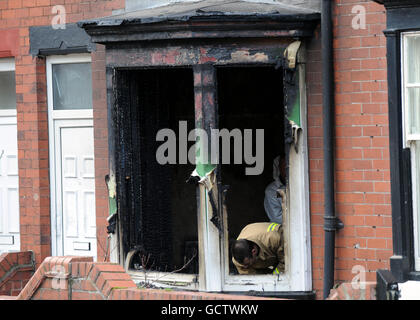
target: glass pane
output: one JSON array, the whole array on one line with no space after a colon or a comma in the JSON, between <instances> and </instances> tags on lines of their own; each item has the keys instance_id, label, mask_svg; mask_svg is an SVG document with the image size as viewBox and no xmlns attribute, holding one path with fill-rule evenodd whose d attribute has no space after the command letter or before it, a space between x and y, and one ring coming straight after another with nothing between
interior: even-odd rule
<instances>
[{"instance_id":1,"label":"glass pane","mask_svg":"<svg viewBox=\"0 0 420 320\"><path fill-rule=\"evenodd\" d=\"M415 147L416 167L416 174L415 172L416 179L417 180L412 183L415 183L416 187L417 193L414 197L413 201L415 201L417 205L417 212L414 212L414 215L416 215L415 219L413 220L417 222L417 235L413 238L417 240L417 256L420 257L420 141L415 141Z\"/></svg>"},{"instance_id":2,"label":"glass pane","mask_svg":"<svg viewBox=\"0 0 420 320\"><path fill-rule=\"evenodd\" d=\"M16 92L15 75L15 71L9 71L5 72L0 72L0 110L5 109L16 109Z\"/></svg>"},{"instance_id":3,"label":"glass pane","mask_svg":"<svg viewBox=\"0 0 420 320\"><path fill-rule=\"evenodd\" d=\"M420 83L420 36L408 36L407 39L407 59L408 69L407 67L408 72L407 77L409 85L415 83Z\"/></svg>"},{"instance_id":4,"label":"glass pane","mask_svg":"<svg viewBox=\"0 0 420 320\"><path fill-rule=\"evenodd\" d=\"M420 88L408 88L407 102L408 110L409 132L411 134L416 134L420 133Z\"/></svg>"},{"instance_id":5,"label":"glass pane","mask_svg":"<svg viewBox=\"0 0 420 320\"><path fill-rule=\"evenodd\" d=\"M92 109L92 88L91 67L91 63L73 63L71 64L56 64L52 66L52 73L54 110L86 109Z\"/></svg>"}]
</instances>

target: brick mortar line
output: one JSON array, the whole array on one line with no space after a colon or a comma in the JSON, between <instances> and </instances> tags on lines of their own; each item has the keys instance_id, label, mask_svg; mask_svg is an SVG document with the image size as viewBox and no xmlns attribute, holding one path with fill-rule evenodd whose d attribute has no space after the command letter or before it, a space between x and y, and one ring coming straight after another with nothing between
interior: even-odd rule
<instances>
[{"instance_id":1,"label":"brick mortar line","mask_svg":"<svg viewBox=\"0 0 420 320\"><path fill-rule=\"evenodd\" d=\"M47 273L51 271L50 266L50 261L48 261L48 268L44 260L38 268L39 269L35 270L34 274L31 278L28 283L29 287L25 291L26 285L22 290L18 297L19 298L20 297L25 300L30 300L35 293L39 288L42 283L47 276ZM38 271L39 273L39 277L40 278L36 279L34 277L37 273ZM23 292L26 295L22 295ZM35 282L33 283L31 285L31 282ZM35 263L35 260L32 262ZM33 259L33 255L32 258Z\"/></svg>"},{"instance_id":2,"label":"brick mortar line","mask_svg":"<svg viewBox=\"0 0 420 320\"><path fill-rule=\"evenodd\" d=\"M95 263L92 263L92 265L89 271L86 275L86 277L85 281L91 281L92 284L97 291L104 300L108 300L108 297L105 296L101 290L99 290L98 286L96 284L96 280L95 281L90 277L94 269L95 265ZM98 275L101 273L100 271L96 277L96 279L100 276Z\"/></svg>"},{"instance_id":3,"label":"brick mortar line","mask_svg":"<svg viewBox=\"0 0 420 320\"><path fill-rule=\"evenodd\" d=\"M24 271L34 271L33 268L33 264L28 264L24 265L14 265L5 273L3 277L0 278L0 286L3 286L3 281L4 281L12 274L14 275L19 269L23 269L27 268L29 270L21 270Z\"/></svg>"},{"instance_id":4,"label":"brick mortar line","mask_svg":"<svg viewBox=\"0 0 420 320\"><path fill-rule=\"evenodd\" d=\"M94 287L104 300L108 300L109 296L105 296L105 294L101 291L103 290L99 290L98 285L97 287L96 282L92 281L91 280L93 287L94 285ZM110 295L112 291L113 290L111 290Z\"/></svg>"},{"instance_id":5,"label":"brick mortar line","mask_svg":"<svg viewBox=\"0 0 420 320\"><path fill-rule=\"evenodd\" d=\"M82 292L86 292L90 294L95 293L100 293L100 290L98 290L97 286L93 286L96 288L96 291L87 290L79 289L73 289L73 285L74 281L89 281L93 282L88 278L80 277L72 277L71 274L67 277L68 281L69 299L70 300L72 300L72 296L73 292L77 293Z\"/></svg>"}]
</instances>

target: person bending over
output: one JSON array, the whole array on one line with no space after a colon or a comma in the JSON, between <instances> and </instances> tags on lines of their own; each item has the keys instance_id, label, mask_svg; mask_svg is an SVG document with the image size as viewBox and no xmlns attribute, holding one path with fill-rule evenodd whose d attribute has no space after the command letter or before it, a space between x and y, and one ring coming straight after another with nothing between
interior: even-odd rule
<instances>
[{"instance_id":1,"label":"person bending over","mask_svg":"<svg viewBox=\"0 0 420 320\"><path fill-rule=\"evenodd\" d=\"M238 237L232 245L232 261L240 274L279 274L284 272L284 245L282 225L277 223L264 223L252 223L243 228Z\"/></svg>"}]
</instances>

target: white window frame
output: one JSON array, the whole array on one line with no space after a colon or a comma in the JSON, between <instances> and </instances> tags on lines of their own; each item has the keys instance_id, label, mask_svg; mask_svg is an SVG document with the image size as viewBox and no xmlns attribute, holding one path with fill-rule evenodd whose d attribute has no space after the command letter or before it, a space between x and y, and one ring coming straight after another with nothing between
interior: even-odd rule
<instances>
[{"instance_id":1,"label":"white window frame","mask_svg":"<svg viewBox=\"0 0 420 320\"><path fill-rule=\"evenodd\" d=\"M9 71L15 71L15 65L14 58L0 58L0 72Z\"/></svg>"},{"instance_id":2,"label":"white window frame","mask_svg":"<svg viewBox=\"0 0 420 320\"><path fill-rule=\"evenodd\" d=\"M14 58L1 58L0 61L0 72L6 72L11 71L15 72L15 62ZM17 116L17 110L16 108L14 109L8 109L0 110L0 112L1 116Z\"/></svg>"},{"instance_id":3,"label":"white window frame","mask_svg":"<svg viewBox=\"0 0 420 320\"><path fill-rule=\"evenodd\" d=\"M285 244L285 272L279 275L229 275L228 247L226 239L224 245L222 264L223 276L223 291L245 292L250 290L262 292L291 292L296 291L307 292L312 290L312 274L311 251L310 224L309 177L307 131L307 105L305 69L305 60L306 52L303 44L298 52L298 64L295 71L299 74L300 114L302 131L299 133L298 152L291 145L289 157L289 176L300 178L289 182L287 193L287 200L286 211L283 215L283 225Z\"/></svg>"},{"instance_id":4,"label":"white window frame","mask_svg":"<svg viewBox=\"0 0 420 320\"><path fill-rule=\"evenodd\" d=\"M56 146L54 126L54 121L61 119L80 119L93 120L93 109L73 110L54 110L53 90L52 81L52 65L58 64L91 63L91 54L67 54L69 55L51 56L47 57L46 65L48 117L49 137L49 152L50 174L50 187L51 219L51 251L53 256L62 255L63 249L63 244L62 221L58 221L56 216L57 208L61 206L61 199L56 193L57 189L55 183L58 173L55 167L55 154ZM56 231L61 230L60 233Z\"/></svg>"},{"instance_id":5,"label":"white window frame","mask_svg":"<svg viewBox=\"0 0 420 320\"><path fill-rule=\"evenodd\" d=\"M297 153L292 145L290 149L289 164L289 175L295 177L301 177L288 185L287 208L293 207L293 212L287 210L284 214L285 262L285 273L278 275L234 275L229 273L229 252L227 222L229 217L223 213L224 227L222 238L217 228L209 220L213 216L212 209L204 184L200 184L200 200L198 224L199 252L199 274L178 274L151 272L147 272L128 270L129 274L136 282L147 281L159 287L175 287L193 290L216 292L245 292L249 291L268 292L305 292L312 291L312 272L310 226L309 175L307 131L307 104L305 70L305 49L303 44L298 53L298 59L299 63L296 68L299 75L299 84L301 123L301 129Z\"/></svg>"},{"instance_id":6,"label":"white window frame","mask_svg":"<svg viewBox=\"0 0 420 320\"><path fill-rule=\"evenodd\" d=\"M420 168L417 168L416 149L415 141L420 141L420 134L413 134L409 133L409 126L407 98L409 88L420 88L420 83L412 84L408 84L408 74L407 51L407 43L406 39L410 37L420 37L420 32L405 32L401 34L401 61L402 79L401 83L402 89L402 106L403 126L402 124L403 132L403 148L410 148L411 160L412 197L413 207L413 221L414 243L414 263L416 271L420 271L420 248L419 243L420 239L419 220L419 216L420 204L417 199L417 194L420 187L419 181L417 181L416 173Z\"/></svg>"},{"instance_id":7,"label":"white window frame","mask_svg":"<svg viewBox=\"0 0 420 320\"><path fill-rule=\"evenodd\" d=\"M86 118L89 119L93 118L93 109L86 109L74 111L75 110L53 110L53 98L52 75L52 65L57 64L64 64L87 63L91 63L91 54L68 54L70 55L56 56L51 56L47 58L47 83L51 85L47 85L48 97L48 112L51 117L49 117L49 120L56 119L64 119L73 118L82 119Z\"/></svg>"}]
</instances>

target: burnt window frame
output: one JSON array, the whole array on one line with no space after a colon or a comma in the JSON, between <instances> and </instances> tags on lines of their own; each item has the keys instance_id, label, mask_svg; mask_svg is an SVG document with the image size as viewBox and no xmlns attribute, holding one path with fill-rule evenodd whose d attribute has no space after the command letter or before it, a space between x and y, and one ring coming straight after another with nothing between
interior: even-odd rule
<instances>
[{"instance_id":1,"label":"burnt window frame","mask_svg":"<svg viewBox=\"0 0 420 320\"><path fill-rule=\"evenodd\" d=\"M118 126L117 109L118 99L116 95L116 84L119 83L119 70L141 69L147 66L134 66L130 65L124 66L119 65L111 66L107 65L108 91L108 106L110 109L108 114L109 120L110 144L109 148L110 158L111 178L116 180L118 204L118 212L121 212L121 202L128 200L124 198L127 193L121 191L118 185L123 185L127 182L126 175L122 174L114 169L121 165L117 150L118 150L118 130L121 126L121 122ZM281 281L275 281L277 284L284 283L280 286L275 285L270 291L264 290L266 294L276 295L293 294L296 292L312 292L312 284L311 260L309 202L309 183L307 181L303 189L306 194L304 203L307 208L303 210L307 216L305 228L306 237L298 243L307 243L302 249L306 251L302 265L304 269L297 273L291 276L291 270L287 271L283 278L278 277ZM224 289L225 283L225 279L231 277L225 271L225 254L221 249L218 258L221 260L219 268L220 272L211 272L215 270L205 269L206 274L200 271L198 275L189 275L180 287L175 284L183 281L182 277L186 274L174 274L173 277L166 278L168 287L176 287L185 289L196 290L227 291L233 292L239 287L234 285ZM278 53L283 53L286 48L294 40L290 39L274 49L255 49L247 48L252 52L267 54L268 61L264 62L256 62L257 65L274 67L279 63L286 63ZM300 51L299 49L299 61L297 67L304 81L299 82L299 88L304 89L301 93L302 101L300 103L305 105L305 109L301 111L306 120L306 87L304 78L305 72L305 56L304 42ZM259 291L269 283L273 283L274 275L253 275L251 280L254 284L253 288L241 285L239 291L244 292L251 290L255 290ZM217 61L212 64L193 64L192 66L194 71L201 75L202 79L209 79L205 76L205 72L213 72L218 65L230 64L222 61ZM195 87L196 93L201 93L200 97L204 97L202 106L203 108L212 109L211 105L205 105L208 100L205 95L213 90L213 94L215 94L215 85L214 80L207 87L202 83ZM215 121L215 113L211 113L203 119L202 127L208 126ZM119 241L120 249L120 253L119 262L126 262L126 257L127 249L122 247L123 241ZM249 61L248 55L244 55L243 60L234 62L233 65L248 64L246 65L255 64L255 61ZM120 223L118 223L117 237L121 240L121 236L125 236ZM153 65L146 68L167 68L169 65ZM305 155L306 169L308 171L307 145L306 143ZM134 272L130 272L133 278L141 281L143 277L138 277ZM216 281L209 281L209 275L216 275ZM220 241L219 235L215 235L214 241ZM197 197L198 204L204 197ZM306 174L301 177L308 180L308 175ZM117 218L120 221L125 218L121 216ZM307 127L305 127L304 134L307 135ZM152 278L149 273L148 279L152 280ZM179 65L182 67L189 67L186 65ZM244 278L238 282L243 283ZM198 211L203 207L198 206ZM198 276L198 281L193 277ZM223 247L223 242L219 244ZM156 274L157 279L160 274ZM231 48L226 51L234 50ZM130 95L123 95L127 97ZM127 271L129 271L126 264ZM215 282L219 283L214 285Z\"/></svg>"},{"instance_id":2,"label":"burnt window frame","mask_svg":"<svg viewBox=\"0 0 420 320\"><path fill-rule=\"evenodd\" d=\"M188 290L198 290L197 274L179 273L151 270L146 273L131 268L132 256L137 253L135 243L139 242L134 238L141 236L141 232L133 230L138 226L142 225L141 215L131 214L127 211L135 212L135 202L129 194L134 194L134 188L140 188L137 193L141 193L141 184L134 186L132 176L140 173L135 168L136 164L140 164L140 160L135 160L135 148L139 148L139 139L133 146L133 136L137 133L137 129L131 120L127 126L126 119L131 117L130 109L138 103L139 96L129 94L130 90L136 90L135 84L127 73L144 70L183 69L192 69L192 66L186 65L171 67L164 65L147 66L107 67L108 79L112 79L112 91L108 86L108 98L110 102L108 106L108 123L110 134L109 144L110 168L110 179L116 182L115 186L117 210L116 223L116 236L113 240L114 246L119 247L118 257L114 257L123 264L127 272L138 282L144 282L145 287L155 285L154 281L158 281L159 287L176 287ZM124 106L128 105L129 109L124 110ZM120 149L124 144L124 150Z\"/></svg>"},{"instance_id":3,"label":"burnt window frame","mask_svg":"<svg viewBox=\"0 0 420 320\"><path fill-rule=\"evenodd\" d=\"M308 174L302 175L303 195L303 202L301 210L303 220L306 211L307 216L306 225L303 226L301 232L306 235L306 242L307 246L301 249L306 250L305 254L301 252L301 259L292 258L294 262L292 266L291 246L293 236L295 237L294 245L296 249L297 238L294 232L290 230L292 224L290 221L291 216L289 210L284 213L285 241L286 268L285 272L278 275L237 275L229 273L229 247L225 238L227 229L226 228L221 243L222 248L221 253L222 258L223 284L222 286L224 291L232 292L261 291L261 295L276 296L286 296L296 294L296 287L300 288L302 292L312 292L312 256L309 208L310 208ZM261 64L246 64L246 66L258 66L275 68L280 66L279 63L283 69L283 82L285 117L285 148L290 150L295 147L290 142L291 136L287 136L289 121L286 117L287 111L287 107L291 104L290 97L294 86L297 86L297 91L300 101L299 109L301 113L302 125L303 130L301 140L303 140L301 153L297 155L302 157L303 163L299 162L302 166L301 170L309 170L308 157L307 130L307 98L305 73L306 49L303 41L301 47L297 54L296 61L297 61L295 70L288 68L288 61L283 59L275 64L271 63ZM296 275L294 268L297 260L299 260L302 266L300 277ZM233 67L241 66L241 63L233 64L215 64L215 68L224 67L228 66ZM290 205L290 184L287 180L287 201ZM224 221L225 229L227 226L227 215L221 214ZM290 175L289 159L287 159L287 176ZM290 41L286 47L294 41ZM247 286L242 284L247 282ZM220 183L220 174L218 180ZM296 226L296 220L293 224ZM298 73L299 77L295 78ZM303 231L306 227L307 231Z\"/></svg>"}]
</instances>

